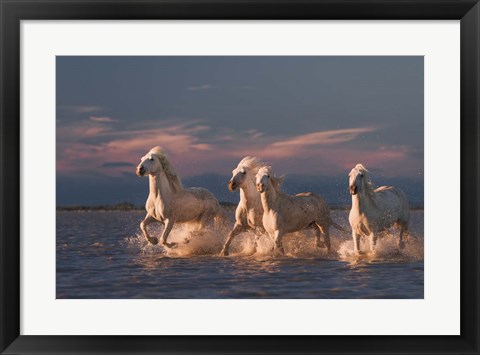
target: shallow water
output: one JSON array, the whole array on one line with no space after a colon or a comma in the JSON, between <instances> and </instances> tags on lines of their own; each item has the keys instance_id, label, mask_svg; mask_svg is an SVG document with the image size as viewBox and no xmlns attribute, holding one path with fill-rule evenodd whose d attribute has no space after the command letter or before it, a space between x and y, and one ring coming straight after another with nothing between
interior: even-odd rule
<instances>
[{"instance_id":1,"label":"shallow water","mask_svg":"<svg viewBox=\"0 0 480 355\"><path fill-rule=\"evenodd\" d=\"M284 242L286 256L276 256L271 254L272 241L262 236L255 251L253 233L247 233L237 236L231 246L231 257L218 257L219 252L228 232L228 226L194 235L182 227L175 227L168 239L179 243L177 248L166 250L162 247L148 244L140 234L138 225L144 216L143 212L110 211L106 212L65 212L57 211L57 253L56 266L57 298L92 298L96 299L157 298L325 298L423 298L424 293L423 234L423 211L412 211L410 225L411 235L404 250L398 251L395 237L388 235L379 240L375 255L354 256L350 232L340 232L331 228L332 252L328 254L323 250L314 246L313 233L309 231L286 236ZM348 211L332 211L333 219L348 230ZM151 227L151 234L155 236L160 233L161 227ZM369 247L365 240L361 247ZM184 243L185 238L190 238L190 243Z\"/></svg>"}]
</instances>

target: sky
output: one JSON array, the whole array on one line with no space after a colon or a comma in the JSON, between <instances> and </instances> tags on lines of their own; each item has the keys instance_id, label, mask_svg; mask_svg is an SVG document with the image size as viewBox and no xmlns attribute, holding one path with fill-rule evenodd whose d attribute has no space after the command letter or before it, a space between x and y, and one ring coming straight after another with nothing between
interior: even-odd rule
<instances>
[{"instance_id":1,"label":"sky","mask_svg":"<svg viewBox=\"0 0 480 355\"><path fill-rule=\"evenodd\" d=\"M124 57L98 56L57 56L56 64L57 204L97 204L136 200L140 184L148 191L148 182L135 176L135 167L152 146L161 145L183 179L212 186L213 176L228 176L245 155L254 155L271 164L278 175L338 178L340 185L345 182L347 174L356 163L362 163L382 179L402 179L410 184L423 184L424 107L423 60L421 56L370 57L342 56L223 56L201 57L196 56ZM224 196L226 185L212 191L218 196ZM111 191L104 196L99 192L104 184Z\"/></svg>"}]
</instances>

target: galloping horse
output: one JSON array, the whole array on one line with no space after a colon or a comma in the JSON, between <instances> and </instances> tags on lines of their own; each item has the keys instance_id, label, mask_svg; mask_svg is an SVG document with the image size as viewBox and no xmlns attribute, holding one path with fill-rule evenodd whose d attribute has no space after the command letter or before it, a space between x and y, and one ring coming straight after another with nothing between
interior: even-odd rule
<instances>
[{"instance_id":1,"label":"galloping horse","mask_svg":"<svg viewBox=\"0 0 480 355\"><path fill-rule=\"evenodd\" d=\"M351 226L355 252L359 254L359 246L360 236L368 236L370 239L370 245L371 251L374 251L377 239L379 233L384 231L394 225L400 227L400 232L398 245L400 249L404 248L403 234L408 231L409 212L409 208L407 199L403 191L398 188L391 186L383 186L373 190L368 171L362 164L357 164L349 174L349 190L352 197L352 206L349 216L349 221Z\"/></svg>"},{"instance_id":2,"label":"galloping horse","mask_svg":"<svg viewBox=\"0 0 480 355\"><path fill-rule=\"evenodd\" d=\"M229 182L228 186L230 191L234 191L239 188L240 190L240 201L236 209L235 218L235 224L227 239L220 254L226 256L229 254L228 249L230 244L235 236L250 229L258 235L265 233L262 221L263 213L263 209L260 195L255 187L255 176L259 169L262 165L256 157L247 156L241 160L236 168L232 172L232 177Z\"/></svg>"},{"instance_id":3,"label":"galloping horse","mask_svg":"<svg viewBox=\"0 0 480 355\"><path fill-rule=\"evenodd\" d=\"M315 229L315 242L318 247L322 247L320 240L321 234L324 234L325 245L328 251L330 251L330 244L329 229L331 225L338 229L343 230L339 225L333 222L330 216L330 211L328 206L321 197L312 193L303 193L292 196L286 194L280 191L280 185L283 179L274 176L271 167L267 166L260 168L256 176L256 181L257 189L260 193L264 212L262 221L265 229L269 235L273 237L275 244L274 248L278 250L282 255L284 252L282 241L282 237L286 234L310 228Z\"/></svg>"},{"instance_id":4,"label":"galloping horse","mask_svg":"<svg viewBox=\"0 0 480 355\"><path fill-rule=\"evenodd\" d=\"M211 192L203 188L184 188L181 183L180 179L170 163L161 147L157 146L149 151L146 155L141 158L141 162L136 169L136 175L141 176L149 175L150 191L146 204L147 215L140 224L140 228L148 241L153 244L158 244L158 239L149 235L146 227L153 222L159 222L165 225L161 238L162 244L168 247L173 247L177 243L168 243L167 238L175 223L181 223L196 224L199 229L203 228L208 224L217 220L225 218L225 212Z\"/></svg>"}]
</instances>

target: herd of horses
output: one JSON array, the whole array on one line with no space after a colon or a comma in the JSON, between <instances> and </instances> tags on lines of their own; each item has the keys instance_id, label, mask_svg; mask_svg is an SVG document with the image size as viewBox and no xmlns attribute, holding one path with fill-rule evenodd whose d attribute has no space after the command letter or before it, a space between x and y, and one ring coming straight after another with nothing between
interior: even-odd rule
<instances>
[{"instance_id":1,"label":"herd of horses","mask_svg":"<svg viewBox=\"0 0 480 355\"><path fill-rule=\"evenodd\" d=\"M320 196L309 192L289 195L281 191L280 186L284 178L275 176L271 167L263 163L255 157L244 157L232 172L228 185L230 191L240 190L240 201L235 212L235 223L224 244L221 254L227 257L232 240L242 232L253 231L257 237L255 243L260 235L268 235L274 240L274 251L284 254L282 239L286 234L308 229L314 229L316 246L330 251L331 245L329 233L330 226L343 231L345 230L331 219L329 206ZM140 228L145 238L152 244L159 244L159 239L148 234L147 227L150 223L158 222L164 225L160 240L161 244L169 248L175 247L177 243L170 243L167 239L175 223L195 224L194 228L200 231L213 223L229 223L228 215L211 192L203 188L185 188L161 147L155 146L143 157L136 169L137 176L149 176L150 191L146 204L147 214L140 224ZM367 169L361 164L357 164L349 174L349 191L352 197L352 205L349 216L355 253L360 253L359 243L361 237L369 238L371 252L375 250L377 238L394 225L400 229L398 244L399 248L404 248L404 235L408 232L409 208L404 191L392 186L382 186L374 190Z\"/></svg>"}]
</instances>

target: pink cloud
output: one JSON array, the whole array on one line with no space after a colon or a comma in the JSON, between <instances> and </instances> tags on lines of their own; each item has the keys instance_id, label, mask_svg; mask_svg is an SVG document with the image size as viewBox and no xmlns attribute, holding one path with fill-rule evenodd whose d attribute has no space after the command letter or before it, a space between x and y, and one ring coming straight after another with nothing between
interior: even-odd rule
<instances>
[{"instance_id":1,"label":"pink cloud","mask_svg":"<svg viewBox=\"0 0 480 355\"><path fill-rule=\"evenodd\" d=\"M114 132L108 126L89 121L74 124L57 130L58 157L57 162L57 171L63 173L71 173L91 169L96 169L103 164L109 161L127 161L135 164L152 146L161 145L172 155L180 158L199 159L196 152L207 152L214 149L210 144L201 141L197 135L210 129L207 125L200 125L178 124L162 128ZM116 174L131 170L129 167L120 167L113 169L105 169L106 173ZM92 143L84 143L85 139L94 137L103 137L106 141L100 144Z\"/></svg>"},{"instance_id":2,"label":"pink cloud","mask_svg":"<svg viewBox=\"0 0 480 355\"><path fill-rule=\"evenodd\" d=\"M57 137L57 142L76 142L81 140L85 138L89 138L101 135L111 130L110 126L103 125L99 125L92 122L86 121L88 122L82 122L76 123L58 128L56 133Z\"/></svg>"},{"instance_id":3,"label":"pink cloud","mask_svg":"<svg viewBox=\"0 0 480 355\"><path fill-rule=\"evenodd\" d=\"M98 106L86 105L76 105L78 106L72 105L68 105L64 106L60 106L60 108L70 111L77 114L95 112L100 111L103 109L102 108Z\"/></svg>"},{"instance_id":4,"label":"pink cloud","mask_svg":"<svg viewBox=\"0 0 480 355\"><path fill-rule=\"evenodd\" d=\"M289 138L274 136L255 130L251 130L235 132L230 129L213 129L199 122L171 122L167 125L152 129L137 129L122 131L112 131L106 124L88 121L69 128L62 128L57 132L59 144L57 170L63 173L97 169L106 162L117 161L136 163L153 146L160 145L165 149L174 166L181 176L192 176L209 172L227 175L240 159L247 155L254 155L274 165L276 171L280 174L328 174L351 169L357 163L361 162L374 169L381 169L387 173L405 175L416 173L421 162L409 156L409 148L405 146L385 146L370 148L365 146L353 147L344 143L354 141L365 133L374 132L375 128L355 128L314 132ZM130 166L102 169L105 173L115 175L124 172L134 172ZM85 138L90 139L101 136L104 143L85 143ZM208 131L208 141L200 138Z\"/></svg>"},{"instance_id":5,"label":"pink cloud","mask_svg":"<svg viewBox=\"0 0 480 355\"><path fill-rule=\"evenodd\" d=\"M195 144L191 146L193 148L198 150L207 151L212 151L214 148L209 144L201 143L203 144Z\"/></svg>"},{"instance_id":6,"label":"pink cloud","mask_svg":"<svg viewBox=\"0 0 480 355\"><path fill-rule=\"evenodd\" d=\"M103 123L108 123L115 122L118 121L110 117L106 116L90 116L89 118L91 121Z\"/></svg>"},{"instance_id":7,"label":"pink cloud","mask_svg":"<svg viewBox=\"0 0 480 355\"><path fill-rule=\"evenodd\" d=\"M368 133L377 130L376 128L367 127L363 128L357 128L333 130L323 131L319 131L297 136L282 141L276 142L271 145L272 148L280 148L295 149L295 147L304 147L314 145L329 145L347 142L355 139L363 133Z\"/></svg>"}]
</instances>

